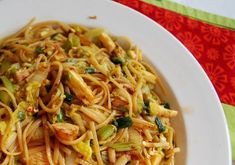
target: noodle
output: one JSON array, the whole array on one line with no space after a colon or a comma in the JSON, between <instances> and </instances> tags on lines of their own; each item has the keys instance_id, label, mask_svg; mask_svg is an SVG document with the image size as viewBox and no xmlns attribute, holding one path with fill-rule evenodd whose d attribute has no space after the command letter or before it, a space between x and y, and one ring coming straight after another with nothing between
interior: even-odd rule
<instances>
[{"instance_id":1,"label":"noodle","mask_svg":"<svg viewBox=\"0 0 235 165\"><path fill-rule=\"evenodd\" d=\"M23 145L22 141L23 143L22 136L22 129L19 121L16 123L17 131L18 140L20 151L23 151Z\"/></svg>"},{"instance_id":2,"label":"noodle","mask_svg":"<svg viewBox=\"0 0 235 165\"><path fill-rule=\"evenodd\" d=\"M46 126L46 119L44 115L42 118L42 120L44 128L44 132L45 142L46 152L47 158L50 164L53 165L54 164L52 158L50 144L50 139L48 130Z\"/></svg>"},{"instance_id":3,"label":"noodle","mask_svg":"<svg viewBox=\"0 0 235 165\"><path fill-rule=\"evenodd\" d=\"M93 136L94 144L94 150L98 163L98 165L103 165L103 161L101 157L99 146L99 145L96 133L95 126L94 122L91 122L90 124L90 128L92 132Z\"/></svg>"},{"instance_id":4,"label":"noodle","mask_svg":"<svg viewBox=\"0 0 235 165\"><path fill-rule=\"evenodd\" d=\"M53 160L55 164L57 164L59 159L59 155L60 149L59 151L60 147L59 149L59 144L58 140L55 140L54 151L53 156Z\"/></svg>"},{"instance_id":5,"label":"noodle","mask_svg":"<svg viewBox=\"0 0 235 165\"><path fill-rule=\"evenodd\" d=\"M110 148L108 150L109 161L112 163L116 162L116 154L114 149Z\"/></svg>"},{"instance_id":6,"label":"noodle","mask_svg":"<svg viewBox=\"0 0 235 165\"><path fill-rule=\"evenodd\" d=\"M0 152L0 164L4 165L19 164L33 165L40 164L44 165L48 164L52 165L79 164L85 165L90 164L113 164L117 165L132 164L147 164L151 165L174 164L175 154L181 150L175 143L175 132L170 122L170 118L175 117L178 112L174 110L154 91L157 87L166 95L164 86L152 66L142 60L142 52L125 37L114 37L106 33L104 29L98 28L89 28L75 24L68 24L57 21L49 21L33 24L34 18L28 24L17 32L5 38L0 41ZM119 45L120 40L125 40L126 45Z\"/></svg>"},{"instance_id":7,"label":"noodle","mask_svg":"<svg viewBox=\"0 0 235 165\"><path fill-rule=\"evenodd\" d=\"M31 121L27 126L24 131L23 134L23 145L24 153L25 163L28 164L29 164L29 156L28 147L26 141L27 143L26 138L27 132L31 125L33 121Z\"/></svg>"}]
</instances>

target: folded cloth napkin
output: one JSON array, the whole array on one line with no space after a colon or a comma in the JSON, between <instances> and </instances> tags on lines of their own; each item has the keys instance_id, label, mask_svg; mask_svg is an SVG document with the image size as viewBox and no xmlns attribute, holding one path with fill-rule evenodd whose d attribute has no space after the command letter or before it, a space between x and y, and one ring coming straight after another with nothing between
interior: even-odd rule
<instances>
[{"instance_id":1,"label":"folded cloth napkin","mask_svg":"<svg viewBox=\"0 0 235 165\"><path fill-rule=\"evenodd\" d=\"M193 9L188 9L187 7L171 2L164 2L148 0L114 0L117 2L121 3L134 9L153 19L164 27L175 36L188 48L204 69L214 86L219 96L224 108L228 123L232 145L233 154L233 158L235 161L235 29L235 20L232 20Z\"/></svg>"}]
</instances>

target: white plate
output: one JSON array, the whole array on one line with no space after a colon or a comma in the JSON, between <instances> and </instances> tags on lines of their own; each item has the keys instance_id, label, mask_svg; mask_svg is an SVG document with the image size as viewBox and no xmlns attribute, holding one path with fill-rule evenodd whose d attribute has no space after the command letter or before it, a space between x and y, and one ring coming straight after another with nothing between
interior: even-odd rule
<instances>
[{"instance_id":1,"label":"white plate","mask_svg":"<svg viewBox=\"0 0 235 165\"><path fill-rule=\"evenodd\" d=\"M231 151L227 126L221 105L214 89L208 78L198 63L184 46L175 38L163 28L146 17L128 8L113 2L106 0L41 0L0 0L0 35L1 37L14 31L28 22L32 17L36 17L39 21L43 20L54 19L69 22L76 22L91 26L99 26L104 27L116 35L125 35L132 39L142 50L166 82L171 95L170 98L175 98L176 102L171 102L174 108L180 108L181 113L174 122L174 127L176 128L177 140L177 145L181 147L182 151L177 157L177 164L198 165L231 165ZM97 20L93 20L87 19L87 17L97 15Z\"/></svg>"}]
</instances>

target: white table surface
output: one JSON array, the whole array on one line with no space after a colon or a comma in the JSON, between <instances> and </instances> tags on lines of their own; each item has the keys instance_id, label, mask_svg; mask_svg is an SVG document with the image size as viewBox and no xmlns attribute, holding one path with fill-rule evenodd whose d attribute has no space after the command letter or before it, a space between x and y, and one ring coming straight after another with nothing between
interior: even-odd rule
<instances>
[{"instance_id":1,"label":"white table surface","mask_svg":"<svg viewBox=\"0 0 235 165\"><path fill-rule=\"evenodd\" d=\"M235 19L235 0L171 0L177 2L181 4L183 4L187 6L209 12L210 13L211 13ZM235 159L233 162L233 165L235 165Z\"/></svg>"},{"instance_id":2,"label":"white table surface","mask_svg":"<svg viewBox=\"0 0 235 165\"><path fill-rule=\"evenodd\" d=\"M205 11L219 15L235 19L235 0L171 0L177 2L181 4Z\"/></svg>"}]
</instances>

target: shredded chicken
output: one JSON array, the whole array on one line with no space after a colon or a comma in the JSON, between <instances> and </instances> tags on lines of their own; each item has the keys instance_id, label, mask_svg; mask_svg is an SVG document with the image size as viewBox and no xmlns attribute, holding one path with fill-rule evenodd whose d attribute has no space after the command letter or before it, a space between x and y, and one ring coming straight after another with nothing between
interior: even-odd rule
<instances>
[{"instance_id":1,"label":"shredded chicken","mask_svg":"<svg viewBox=\"0 0 235 165\"><path fill-rule=\"evenodd\" d=\"M56 123L51 126L54 128L56 136L59 138L63 140L71 141L77 138L79 131L79 127L75 125L68 123Z\"/></svg>"},{"instance_id":2,"label":"shredded chicken","mask_svg":"<svg viewBox=\"0 0 235 165\"><path fill-rule=\"evenodd\" d=\"M128 101L122 97L117 96L117 98L116 96L112 102L112 105L116 107L118 107L128 105Z\"/></svg>"},{"instance_id":3,"label":"shredded chicken","mask_svg":"<svg viewBox=\"0 0 235 165\"><path fill-rule=\"evenodd\" d=\"M15 75L18 82L19 82L23 80L29 76L30 74L29 70L25 69L21 69L17 71L16 71Z\"/></svg>"}]
</instances>

